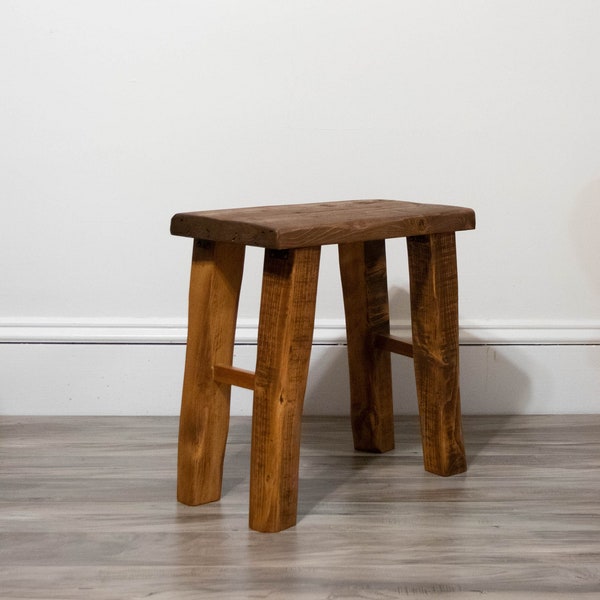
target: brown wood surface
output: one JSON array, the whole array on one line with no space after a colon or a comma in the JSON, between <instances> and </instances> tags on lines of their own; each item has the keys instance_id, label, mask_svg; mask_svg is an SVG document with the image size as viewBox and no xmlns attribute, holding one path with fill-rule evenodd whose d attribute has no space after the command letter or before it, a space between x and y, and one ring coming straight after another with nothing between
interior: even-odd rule
<instances>
[{"instance_id":1,"label":"brown wood surface","mask_svg":"<svg viewBox=\"0 0 600 600\"><path fill-rule=\"evenodd\" d=\"M320 247L292 250L265 250L265 256L258 339L252 430L249 522L251 528L263 532L275 532L292 526L296 523L301 422L303 403L312 341L320 251Z\"/></svg>"},{"instance_id":2,"label":"brown wood surface","mask_svg":"<svg viewBox=\"0 0 600 600\"><path fill-rule=\"evenodd\" d=\"M351 418L355 449L373 452L385 452L394 449L393 406L390 353L374 345L375 334L389 334L389 314L385 246L385 240L339 244L339 256L346 322L351 399Z\"/></svg>"},{"instance_id":3,"label":"brown wood surface","mask_svg":"<svg viewBox=\"0 0 600 600\"><path fill-rule=\"evenodd\" d=\"M466 470L466 463L461 422L461 413L459 385L458 295L455 238L453 232L407 238L410 279L410 292L414 359L425 470L444 476L460 473Z\"/></svg>"},{"instance_id":4,"label":"brown wood surface","mask_svg":"<svg viewBox=\"0 0 600 600\"><path fill-rule=\"evenodd\" d=\"M472 229L475 225L475 216L471 209L446 205L424 204L390 200L356 200L350 201L216 210L176 214L171 221L171 232L175 235L224 241L271 248L294 248L330 244L345 243Z\"/></svg>"},{"instance_id":5,"label":"brown wood surface","mask_svg":"<svg viewBox=\"0 0 600 600\"><path fill-rule=\"evenodd\" d=\"M184 504L195 505L217 500L221 497L222 471L229 420L230 386L214 381L212 368L215 363L231 364L233 351L238 302L242 276L245 247L235 244L195 240L190 281L188 335L180 421L177 492L178 500Z\"/></svg>"},{"instance_id":6,"label":"brown wood surface","mask_svg":"<svg viewBox=\"0 0 600 600\"><path fill-rule=\"evenodd\" d=\"M214 365L213 372L214 380L220 383L231 385L233 385L247 389L253 390L255 385L255 377L254 372L226 365Z\"/></svg>"},{"instance_id":7,"label":"brown wood surface","mask_svg":"<svg viewBox=\"0 0 600 600\"><path fill-rule=\"evenodd\" d=\"M413 348L411 343L407 342L396 336L389 334L385 334L379 333L374 336L374 345L378 348L385 350L411 358L413 357Z\"/></svg>"}]
</instances>

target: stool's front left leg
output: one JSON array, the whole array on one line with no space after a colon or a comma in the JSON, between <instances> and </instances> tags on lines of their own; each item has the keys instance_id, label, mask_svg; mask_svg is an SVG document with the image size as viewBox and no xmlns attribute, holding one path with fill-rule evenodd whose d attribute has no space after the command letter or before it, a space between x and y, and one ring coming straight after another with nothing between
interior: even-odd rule
<instances>
[{"instance_id":1,"label":"stool's front left leg","mask_svg":"<svg viewBox=\"0 0 600 600\"><path fill-rule=\"evenodd\" d=\"M302 410L313 334L320 247L285 250L266 250L265 255L255 378L252 430L249 521L252 529L264 532L276 532L296 525L299 459Z\"/></svg>"},{"instance_id":2,"label":"stool's front left leg","mask_svg":"<svg viewBox=\"0 0 600 600\"><path fill-rule=\"evenodd\" d=\"M454 232L411 237L407 238L409 264L414 363L416 379L425 470L444 476L460 473L467 470L462 431L459 386L458 293L455 236Z\"/></svg>"},{"instance_id":3,"label":"stool's front left leg","mask_svg":"<svg viewBox=\"0 0 600 600\"><path fill-rule=\"evenodd\" d=\"M190 282L188 336L179 432L177 497L180 502L190 505L196 505L218 500L221 495L223 463L229 423L230 386L213 380L213 365L220 364L230 365L232 360L239 294L241 284L245 249L243 245L195 239Z\"/></svg>"}]
</instances>

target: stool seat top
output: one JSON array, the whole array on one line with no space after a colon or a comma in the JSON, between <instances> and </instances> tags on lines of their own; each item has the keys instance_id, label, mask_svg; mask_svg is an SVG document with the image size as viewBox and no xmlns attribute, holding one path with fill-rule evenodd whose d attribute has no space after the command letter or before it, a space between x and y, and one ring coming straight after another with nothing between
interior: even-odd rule
<instances>
[{"instance_id":1,"label":"stool seat top","mask_svg":"<svg viewBox=\"0 0 600 600\"><path fill-rule=\"evenodd\" d=\"M222 241L275 249L286 249L430 234L475 229L475 212L468 208L444 205L426 204L392 200L351 200L319 203L282 205L202 211L176 214L171 220L171 233L175 235L215 241Z\"/></svg>"}]
</instances>

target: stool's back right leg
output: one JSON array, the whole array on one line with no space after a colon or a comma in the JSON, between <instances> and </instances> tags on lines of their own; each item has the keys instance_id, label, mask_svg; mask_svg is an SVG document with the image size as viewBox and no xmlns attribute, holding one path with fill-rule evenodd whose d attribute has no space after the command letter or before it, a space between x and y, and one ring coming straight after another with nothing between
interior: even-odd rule
<instances>
[{"instance_id":1,"label":"stool's back right leg","mask_svg":"<svg viewBox=\"0 0 600 600\"><path fill-rule=\"evenodd\" d=\"M444 476L460 473L466 470L466 462L462 429L459 383L459 348L458 291L455 234L451 232L407 238L410 278L410 287L414 359L425 470Z\"/></svg>"}]
</instances>

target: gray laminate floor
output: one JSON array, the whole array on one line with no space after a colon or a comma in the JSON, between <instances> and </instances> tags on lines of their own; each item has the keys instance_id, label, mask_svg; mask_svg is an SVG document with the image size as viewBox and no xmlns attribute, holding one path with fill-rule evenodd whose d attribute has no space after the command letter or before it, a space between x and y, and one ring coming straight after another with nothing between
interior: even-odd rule
<instances>
[{"instance_id":1,"label":"gray laminate floor","mask_svg":"<svg viewBox=\"0 0 600 600\"><path fill-rule=\"evenodd\" d=\"M413 418L397 422L397 450L385 455L373 456L354 452L346 419L309 419L303 426L299 518L297 527L278 534L261 534L247 530L249 420L233 418L225 469L224 496L220 502L193 508L175 503L177 419L170 418L0 418L0 598L63 599L280 599L341 599L442 598L447 599L600 598L600 416L538 417L465 417L469 472L445 480L422 471L417 424Z\"/></svg>"}]
</instances>

